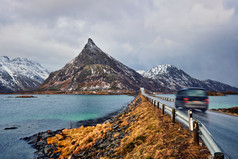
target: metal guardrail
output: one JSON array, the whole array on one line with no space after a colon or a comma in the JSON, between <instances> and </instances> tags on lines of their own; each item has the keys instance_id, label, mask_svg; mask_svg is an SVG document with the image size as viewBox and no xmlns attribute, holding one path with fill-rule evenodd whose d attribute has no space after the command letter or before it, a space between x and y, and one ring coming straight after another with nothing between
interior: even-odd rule
<instances>
[{"instance_id":1,"label":"metal guardrail","mask_svg":"<svg viewBox=\"0 0 238 159\"><path fill-rule=\"evenodd\" d=\"M205 126L200 122L201 121L196 120L198 123L199 135L207 147L214 159L220 159L224 158L224 155L218 146L215 142L212 136ZM164 112L165 112L171 116L173 115L172 112L173 108L161 102L161 100L159 101L154 98L157 98L171 102L174 102L175 100L175 99L168 97L160 97L152 95L145 94L144 90L145 89L141 88L141 92L143 96L147 98L151 103L161 109L164 108ZM175 119L184 125L188 127L189 127L189 119L188 115L187 115L182 112L178 110L175 110ZM192 120L192 122L195 122L195 120Z\"/></svg>"},{"instance_id":2,"label":"metal guardrail","mask_svg":"<svg viewBox=\"0 0 238 159\"><path fill-rule=\"evenodd\" d=\"M172 102L175 102L175 99L170 97L166 97L156 96L153 95L154 97L164 100Z\"/></svg>"}]
</instances>

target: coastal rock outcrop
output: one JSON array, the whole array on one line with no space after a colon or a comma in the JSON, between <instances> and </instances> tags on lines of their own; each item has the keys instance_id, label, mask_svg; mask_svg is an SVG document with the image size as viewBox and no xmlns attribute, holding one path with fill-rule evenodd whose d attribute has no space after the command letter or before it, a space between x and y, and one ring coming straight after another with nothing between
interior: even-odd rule
<instances>
[{"instance_id":1,"label":"coastal rock outcrop","mask_svg":"<svg viewBox=\"0 0 238 159\"><path fill-rule=\"evenodd\" d=\"M53 131L49 130L45 132L40 132L29 137L22 138L21 140L24 140L34 148L38 151L35 152L35 155L39 158L43 158L48 157L52 158L56 158L61 154L55 153L53 153L54 148L57 148L57 145L51 146L53 145L47 145L47 138L50 137L57 135L55 134L59 134L63 131L61 130Z\"/></svg>"}]
</instances>

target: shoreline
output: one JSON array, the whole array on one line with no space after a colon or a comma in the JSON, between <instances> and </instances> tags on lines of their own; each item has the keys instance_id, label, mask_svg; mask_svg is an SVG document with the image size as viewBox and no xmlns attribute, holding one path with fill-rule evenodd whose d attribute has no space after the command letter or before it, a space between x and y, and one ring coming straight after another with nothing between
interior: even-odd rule
<instances>
[{"instance_id":1,"label":"shoreline","mask_svg":"<svg viewBox=\"0 0 238 159\"><path fill-rule=\"evenodd\" d=\"M94 91L40 91L34 90L36 91L29 91L17 92L1 93L0 94L7 94L9 95L14 94L18 95L23 94L37 94L35 95L39 94L43 94L50 95L50 94L55 95L62 95L66 94L71 95L134 95L138 94L138 91L128 90L110 90Z\"/></svg>"},{"instance_id":2,"label":"shoreline","mask_svg":"<svg viewBox=\"0 0 238 159\"><path fill-rule=\"evenodd\" d=\"M181 124L177 122L175 124L171 123L171 119L167 114L163 115L161 114L161 110L155 107L140 94L124 109L124 110L100 124L96 124L96 120L88 120L85 127L83 125L79 128L69 129L64 129L57 132L48 131L43 133L42 132L29 137L23 138L37 150L35 154L40 158L69 158L73 159L78 158L144 158L162 158L166 157L185 158L194 158L198 157L207 158L211 154L200 140L200 146L194 146L192 143L193 139L190 131ZM82 122L78 124L84 124Z\"/></svg>"},{"instance_id":3,"label":"shoreline","mask_svg":"<svg viewBox=\"0 0 238 159\"><path fill-rule=\"evenodd\" d=\"M210 109L210 111L211 111L220 113L234 116L238 117L238 106L235 107L227 108Z\"/></svg>"},{"instance_id":4,"label":"shoreline","mask_svg":"<svg viewBox=\"0 0 238 159\"><path fill-rule=\"evenodd\" d=\"M97 124L101 124L109 120L110 120L115 117L124 112L126 108L130 105L131 101L130 103L124 106L120 109L113 112L105 115L103 117L95 118L97 119L92 119L77 121L76 124L76 128L78 128L82 126L83 125L84 127L91 126L96 126ZM136 99L131 100L133 101Z\"/></svg>"},{"instance_id":5,"label":"shoreline","mask_svg":"<svg viewBox=\"0 0 238 159\"><path fill-rule=\"evenodd\" d=\"M30 136L22 138L19 140L23 140L30 144L32 148L33 148L37 151L34 152L34 157L41 157L39 158L49 157L47 154L47 139L48 137L52 137L58 134L62 133L63 130L67 128L61 128L63 129L53 130L55 131L50 130L39 132ZM122 108L111 113L107 114L102 117L101 117L94 119L83 120L74 122L73 127L70 129L75 128L80 128L81 126L85 127L96 126L97 124L101 124L105 122L110 122L114 120L119 116L125 112L133 101L134 101L136 97L133 100L126 105L122 107ZM57 157L58 159L58 154L55 155L57 156L50 156L53 157Z\"/></svg>"}]
</instances>

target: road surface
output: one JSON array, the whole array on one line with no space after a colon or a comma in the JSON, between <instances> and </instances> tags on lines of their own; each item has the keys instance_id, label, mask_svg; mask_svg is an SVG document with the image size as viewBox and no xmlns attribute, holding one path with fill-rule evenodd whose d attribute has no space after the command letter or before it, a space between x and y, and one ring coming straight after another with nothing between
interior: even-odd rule
<instances>
[{"instance_id":1,"label":"road surface","mask_svg":"<svg viewBox=\"0 0 238 159\"><path fill-rule=\"evenodd\" d=\"M197 110L193 111L193 118L198 120L204 124L209 131L213 137L215 141L227 158L234 159L238 159L238 117L234 116L211 111L207 111L204 113L198 110L196 111ZM164 104L168 106L176 108L174 102L169 102L155 97L149 96L153 99L159 101ZM187 114L187 110L180 109L178 109L186 114ZM141 89L142 94L145 94L144 89Z\"/></svg>"}]
</instances>

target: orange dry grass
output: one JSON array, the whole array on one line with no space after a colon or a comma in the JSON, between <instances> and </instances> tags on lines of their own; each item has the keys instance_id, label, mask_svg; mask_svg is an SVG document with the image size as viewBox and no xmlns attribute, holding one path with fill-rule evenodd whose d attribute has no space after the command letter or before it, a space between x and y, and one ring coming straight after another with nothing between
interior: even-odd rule
<instances>
[{"instance_id":1,"label":"orange dry grass","mask_svg":"<svg viewBox=\"0 0 238 159\"><path fill-rule=\"evenodd\" d=\"M97 126L93 126L85 127L81 126L80 128L72 129L64 129L61 134L58 134L53 137L47 139L47 144L52 144L57 143L59 149L54 152L61 152L61 154L60 158L66 158L71 154L76 154L80 152L80 150L85 149L90 147L95 143L98 138L103 138L105 133L106 132L111 129L111 125L108 123L104 123L106 124L97 124Z\"/></svg>"},{"instance_id":2,"label":"orange dry grass","mask_svg":"<svg viewBox=\"0 0 238 159\"><path fill-rule=\"evenodd\" d=\"M205 147L195 146L193 145L193 141L192 134L179 123L173 124L171 122L171 118L167 115L162 115L160 110L155 107L150 103L142 96L142 103L133 111L128 114L128 116L137 115L137 120L126 130L131 132L129 136L125 137L121 142L121 146L116 149L117 155L124 155L126 159L136 158L134 159L145 158L204 158L208 158L210 155L208 151Z\"/></svg>"},{"instance_id":3,"label":"orange dry grass","mask_svg":"<svg viewBox=\"0 0 238 159\"><path fill-rule=\"evenodd\" d=\"M124 133L129 134L120 141L120 146L114 149L114 154L128 159L132 158L136 159L145 158L208 158L210 155L207 149L203 146L194 146L192 142L192 134L188 130L178 123L172 124L169 115L162 115L160 110L147 101L143 96L139 95L129 107L132 111L129 112L118 117L117 123L119 123L120 128L129 124L129 128ZM82 127L74 129L66 129L62 131L62 133L55 136L47 139L47 144L58 144L58 149L54 152L61 152L60 158L68 158L72 154L78 154L82 151L93 146L97 139L104 138L107 131L112 130L113 124L107 123L96 125L98 126ZM142 102L135 107L134 104L140 98L142 98ZM113 138L116 138L120 133L115 133ZM133 116L134 122L130 121L132 116ZM110 157L108 156L104 156L105 158Z\"/></svg>"}]
</instances>

